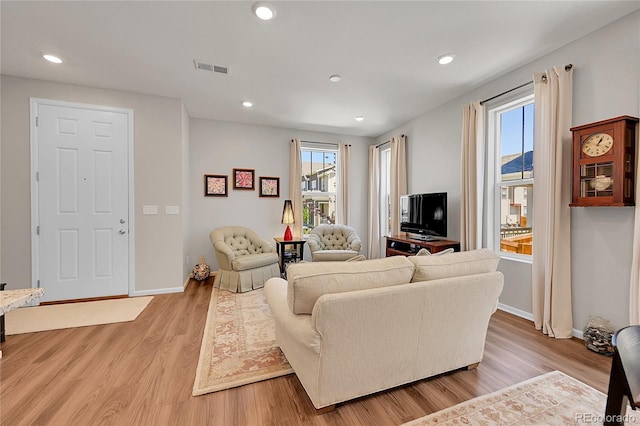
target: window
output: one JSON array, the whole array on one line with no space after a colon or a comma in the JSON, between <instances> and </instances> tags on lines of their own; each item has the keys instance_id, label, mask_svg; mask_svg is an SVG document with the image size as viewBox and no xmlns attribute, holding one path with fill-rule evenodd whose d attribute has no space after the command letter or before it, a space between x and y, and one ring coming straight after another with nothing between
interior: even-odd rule
<instances>
[{"instance_id":1,"label":"window","mask_svg":"<svg viewBox=\"0 0 640 426\"><path fill-rule=\"evenodd\" d=\"M337 174L337 146L325 144L303 144L301 148L302 168L302 195L303 217L303 233L307 234L316 226L323 224L335 224L336 208Z\"/></svg>"},{"instance_id":2,"label":"window","mask_svg":"<svg viewBox=\"0 0 640 426\"><path fill-rule=\"evenodd\" d=\"M490 181L489 193L494 205L493 223L489 230L490 239L497 251L518 257L529 258L532 252L533 208L533 187L534 183L533 152L534 98L532 94L523 98L501 105L489 110L489 141L493 143L490 149L494 173Z\"/></svg>"}]
</instances>

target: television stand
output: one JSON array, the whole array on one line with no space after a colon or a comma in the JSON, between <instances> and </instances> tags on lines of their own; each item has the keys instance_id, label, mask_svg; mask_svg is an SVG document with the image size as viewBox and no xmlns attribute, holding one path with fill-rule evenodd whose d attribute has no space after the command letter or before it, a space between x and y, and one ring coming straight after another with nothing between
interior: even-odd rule
<instances>
[{"instance_id":1,"label":"television stand","mask_svg":"<svg viewBox=\"0 0 640 426\"><path fill-rule=\"evenodd\" d=\"M433 254L452 248L456 251L460 251L460 245L459 241L448 240L444 239L439 239L429 236L426 237L432 239L430 240L420 239L411 237L406 234L386 236L386 257L398 255L402 255L406 256L415 255L421 248L425 248Z\"/></svg>"}]
</instances>

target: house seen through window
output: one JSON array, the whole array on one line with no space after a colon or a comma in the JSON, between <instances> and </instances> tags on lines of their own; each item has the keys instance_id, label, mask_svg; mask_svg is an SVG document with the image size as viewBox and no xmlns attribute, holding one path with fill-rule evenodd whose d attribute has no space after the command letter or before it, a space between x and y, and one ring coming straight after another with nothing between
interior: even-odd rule
<instances>
[{"instance_id":1,"label":"house seen through window","mask_svg":"<svg viewBox=\"0 0 640 426\"><path fill-rule=\"evenodd\" d=\"M533 200L534 171L533 166L533 151L534 101L531 95L490 110L489 119L494 121L489 127L495 134L489 139L495 141L496 165L497 172L495 181L496 215L494 234L498 237L493 240L499 242L499 251L528 256L532 254Z\"/></svg>"},{"instance_id":2,"label":"house seen through window","mask_svg":"<svg viewBox=\"0 0 640 426\"><path fill-rule=\"evenodd\" d=\"M303 233L307 234L316 226L323 224L335 224L336 211L337 171L337 148L331 148L324 145L316 147L303 145L301 150L302 164L302 181Z\"/></svg>"}]
</instances>

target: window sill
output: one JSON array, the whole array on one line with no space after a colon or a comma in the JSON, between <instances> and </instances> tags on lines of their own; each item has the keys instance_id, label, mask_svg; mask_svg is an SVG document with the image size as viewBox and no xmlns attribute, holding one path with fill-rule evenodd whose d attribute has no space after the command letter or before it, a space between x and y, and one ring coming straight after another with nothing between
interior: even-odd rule
<instances>
[{"instance_id":1,"label":"window sill","mask_svg":"<svg viewBox=\"0 0 640 426\"><path fill-rule=\"evenodd\" d=\"M497 255L502 259L516 262L523 263L532 264L533 260L533 257L529 255L520 255L502 252L496 252Z\"/></svg>"}]
</instances>

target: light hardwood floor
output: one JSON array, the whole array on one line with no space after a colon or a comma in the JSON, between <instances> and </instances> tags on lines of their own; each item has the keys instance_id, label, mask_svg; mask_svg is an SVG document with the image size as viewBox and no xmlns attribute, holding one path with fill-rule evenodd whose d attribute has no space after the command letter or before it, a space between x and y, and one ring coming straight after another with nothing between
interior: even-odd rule
<instances>
[{"instance_id":1,"label":"light hardwood floor","mask_svg":"<svg viewBox=\"0 0 640 426\"><path fill-rule=\"evenodd\" d=\"M553 370L560 370L606 393L611 359L588 351L580 339L556 340L544 336L534 329L530 322L499 311L491 319L484 359L477 370L453 372L338 405L335 411L318 416L295 374L198 397L191 395L211 289L211 284L191 281L184 294L158 295L134 322L10 336L2 346L3 357L0 361L0 419L2 425L91 425L95 424L124 425L396 425Z\"/></svg>"}]
</instances>

